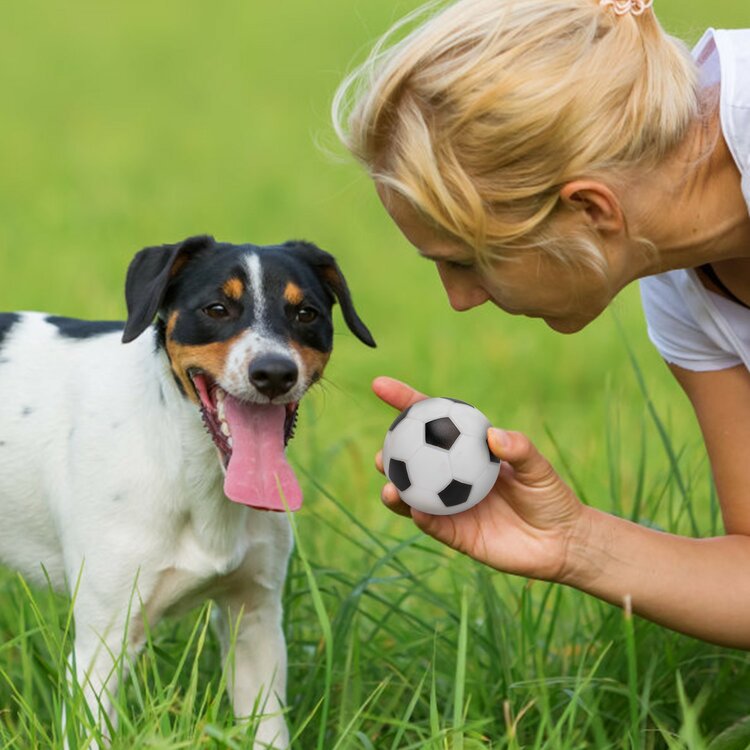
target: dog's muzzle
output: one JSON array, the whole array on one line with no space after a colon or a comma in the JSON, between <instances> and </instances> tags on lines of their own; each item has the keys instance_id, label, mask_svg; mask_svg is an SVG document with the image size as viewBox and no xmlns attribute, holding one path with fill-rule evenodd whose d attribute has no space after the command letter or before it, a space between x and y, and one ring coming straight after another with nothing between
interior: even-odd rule
<instances>
[{"instance_id":1,"label":"dog's muzzle","mask_svg":"<svg viewBox=\"0 0 750 750\"><path fill-rule=\"evenodd\" d=\"M193 370L190 375L200 402L203 420L218 450L225 474L224 491L230 500L259 509L280 511L298 509L302 502L301 488L284 454L286 443L291 436L296 419L298 404L293 402L279 404L267 403L256 403L238 398L224 390L204 372Z\"/></svg>"}]
</instances>

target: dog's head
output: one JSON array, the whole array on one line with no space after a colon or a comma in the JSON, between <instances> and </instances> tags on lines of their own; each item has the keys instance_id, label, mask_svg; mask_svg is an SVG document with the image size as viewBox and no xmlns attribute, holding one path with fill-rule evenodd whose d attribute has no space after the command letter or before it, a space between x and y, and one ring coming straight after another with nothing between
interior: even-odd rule
<instances>
[{"instance_id":1,"label":"dog's head","mask_svg":"<svg viewBox=\"0 0 750 750\"><path fill-rule=\"evenodd\" d=\"M142 334L157 317L157 329L179 389L199 408L226 471L225 490L230 499L257 507L283 510L283 501L292 509L299 506L301 495L283 458L283 448L291 436L300 399L310 386L321 378L333 347L332 307L337 299L348 327L365 345L376 346L371 334L354 309L347 283L333 256L307 242L290 242L275 246L231 245L201 235L173 245L146 248L138 252L129 266L126 283L127 320L122 339L126 344Z\"/></svg>"}]
</instances>

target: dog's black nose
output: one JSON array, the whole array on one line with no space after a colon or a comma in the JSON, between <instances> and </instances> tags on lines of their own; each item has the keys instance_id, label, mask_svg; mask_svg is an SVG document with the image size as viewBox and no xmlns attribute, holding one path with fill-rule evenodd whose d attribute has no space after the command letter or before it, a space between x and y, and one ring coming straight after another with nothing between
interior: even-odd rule
<instances>
[{"instance_id":1,"label":"dog's black nose","mask_svg":"<svg viewBox=\"0 0 750 750\"><path fill-rule=\"evenodd\" d=\"M260 356L251 363L249 369L249 379L259 392L271 399L286 393L295 385L298 377L298 367L290 358L277 354L269 354Z\"/></svg>"}]
</instances>

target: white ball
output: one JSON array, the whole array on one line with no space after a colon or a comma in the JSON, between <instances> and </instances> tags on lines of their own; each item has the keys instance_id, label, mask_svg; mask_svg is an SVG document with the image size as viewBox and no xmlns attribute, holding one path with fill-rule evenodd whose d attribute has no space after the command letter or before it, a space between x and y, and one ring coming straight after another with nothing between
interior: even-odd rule
<instances>
[{"instance_id":1,"label":"white ball","mask_svg":"<svg viewBox=\"0 0 750 750\"><path fill-rule=\"evenodd\" d=\"M448 398L430 398L418 402L402 412L390 427L383 444L383 462L385 474L396 487L402 500L410 506L424 512L437 515L455 514L473 507L485 497L496 481L500 468L500 461L489 450L486 436L490 423L484 414L471 405Z\"/></svg>"}]
</instances>

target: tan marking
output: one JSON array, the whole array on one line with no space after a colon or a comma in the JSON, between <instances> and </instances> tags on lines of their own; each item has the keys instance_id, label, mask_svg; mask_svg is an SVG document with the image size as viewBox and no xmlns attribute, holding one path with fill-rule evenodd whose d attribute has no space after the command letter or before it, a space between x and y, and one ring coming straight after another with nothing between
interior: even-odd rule
<instances>
[{"instance_id":1,"label":"tan marking","mask_svg":"<svg viewBox=\"0 0 750 750\"><path fill-rule=\"evenodd\" d=\"M170 278L175 278L185 265L189 259L187 254L183 254L177 256L170 270Z\"/></svg>"},{"instance_id":2,"label":"tan marking","mask_svg":"<svg viewBox=\"0 0 750 750\"><path fill-rule=\"evenodd\" d=\"M322 271L323 279L336 290L339 290L342 286L342 278L337 270L332 266L327 266Z\"/></svg>"},{"instance_id":3,"label":"tan marking","mask_svg":"<svg viewBox=\"0 0 750 750\"><path fill-rule=\"evenodd\" d=\"M171 315L167 324L166 333L166 347L173 372L182 385L188 397L196 404L200 404L191 380L187 373L190 368L197 368L208 374L215 381L221 380L231 347L235 344L244 331L225 341L208 343L203 345L191 345L181 344L173 340L172 335L179 313L175 310Z\"/></svg>"},{"instance_id":4,"label":"tan marking","mask_svg":"<svg viewBox=\"0 0 750 750\"><path fill-rule=\"evenodd\" d=\"M314 383L321 377L332 352L322 352L311 347L304 347L294 342L290 342L291 345L299 355L304 365L305 370L309 383Z\"/></svg>"},{"instance_id":5,"label":"tan marking","mask_svg":"<svg viewBox=\"0 0 750 750\"><path fill-rule=\"evenodd\" d=\"M287 284L284 291L284 297L290 304L295 305L301 304L304 298L303 292L298 285L290 281Z\"/></svg>"},{"instance_id":6,"label":"tan marking","mask_svg":"<svg viewBox=\"0 0 750 750\"><path fill-rule=\"evenodd\" d=\"M227 280L222 287L223 292L227 297L236 301L240 299L244 292L244 285L241 279L234 277Z\"/></svg>"}]
</instances>

